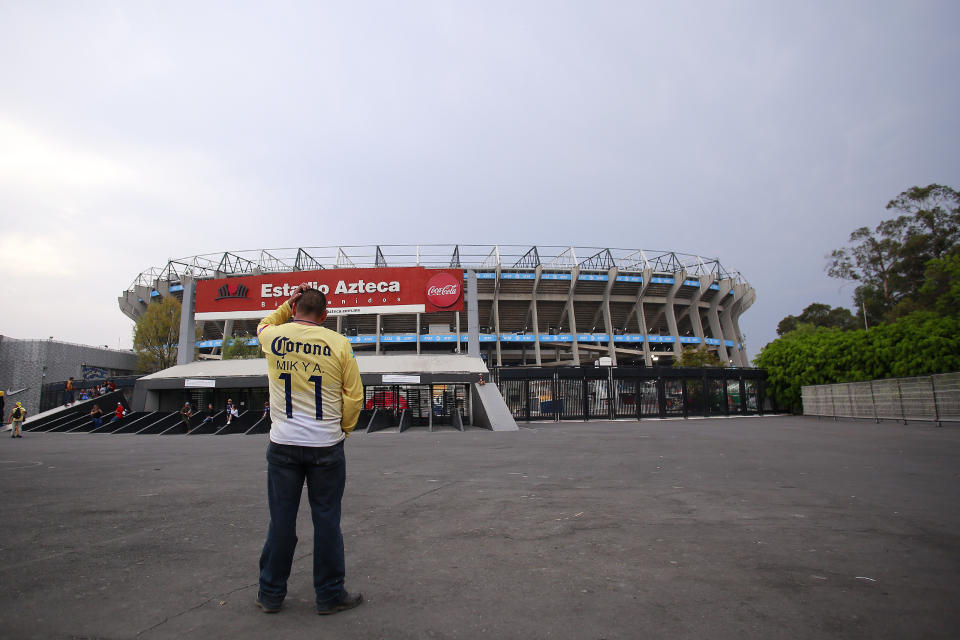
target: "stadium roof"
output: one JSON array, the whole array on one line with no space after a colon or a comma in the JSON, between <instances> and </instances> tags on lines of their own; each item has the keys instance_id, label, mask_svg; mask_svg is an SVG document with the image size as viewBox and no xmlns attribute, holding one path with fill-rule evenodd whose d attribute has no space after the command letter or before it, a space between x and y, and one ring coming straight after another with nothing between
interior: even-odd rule
<instances>
[{"instance_id":1,"label":"stadium roof","mask_svg":"<svg viewBox=\"0 0 960 640\"><path fill-rule=\"evenodd\" d=\"M285 248L229 251L171 259L162 267L153 267L140 273L127 289L132 291L137 286L153 287L156 282L179 282L183 275L201 279L245 275L326 269L421 266L435 268L494 269L498 268L564 270L575 268L583 270L606 271L614 267L621 271L667 273L685 272L697 276L713 274L717 278L746 283L740 272L723 266L718 259L670 251L587 247L524 245L433 245L375 245Z\"/></svg>"}]
</instances>

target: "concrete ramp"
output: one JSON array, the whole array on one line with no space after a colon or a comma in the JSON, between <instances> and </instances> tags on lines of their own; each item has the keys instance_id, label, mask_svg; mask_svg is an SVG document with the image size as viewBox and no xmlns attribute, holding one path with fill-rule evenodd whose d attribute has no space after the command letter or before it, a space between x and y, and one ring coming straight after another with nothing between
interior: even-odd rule
<instances>
[{"instance_id":1,"label":"concrete ramp","mask_svg":"<svg viewBox=\"0 0 960 640\"><path fill-rule=\"evenodd\" d=\"M474 382L471 388L475 425L495 431L517 431L518 427L497 386L491 383L481 385Z\"/></svg>"}]
</instances>

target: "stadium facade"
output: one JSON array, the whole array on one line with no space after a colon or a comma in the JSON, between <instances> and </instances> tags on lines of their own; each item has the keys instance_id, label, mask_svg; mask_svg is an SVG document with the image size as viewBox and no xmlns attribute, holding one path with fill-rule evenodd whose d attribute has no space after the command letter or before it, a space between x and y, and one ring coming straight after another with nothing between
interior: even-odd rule
<instances>
[{"instance_id":1,"label":"stadium facade","mask_svg":"<svg viewBox=\"0 0 960 640\"><path fill-rule=\"evenodd\" d=\"M718 259L667 251L519 245L371 245L231 251L170 260L164 266L144 270L118 299L121 310L135 321L152 302L172 295L183 301L185 286L192 294L187 307L201 337L197 343L202 354L217 354L225 337L254 334L257 321L285 299L290 287L302 281L313 282L328 293L331 313L324 325L347 336L358 353L389 355L397 353L465 353L470 339L470 317L476 318L475 340L488 366L586 364L608 356L611 364L650 366L670 364L688 344L715 352L722 363L738 367L750 366L738 318L755 302L755 291L738 271L725 268Z\"/></svg>"}]
</instances>

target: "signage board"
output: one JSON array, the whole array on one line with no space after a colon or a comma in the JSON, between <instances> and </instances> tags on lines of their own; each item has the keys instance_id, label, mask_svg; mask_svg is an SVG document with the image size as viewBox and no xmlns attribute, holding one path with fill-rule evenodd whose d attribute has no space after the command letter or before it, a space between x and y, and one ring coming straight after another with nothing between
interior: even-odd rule
<instances>
[{"instance_id":1,"label":"signage board","mask_svg":"<svg viewBox=\"0 0 960 640\"><path fill-rule=\"evenodd\" d=\"M184 379L184 388L215 388L217 382L213 379Z\"/></svg>"},{"instance_id":2,"label":"signage board","mask_svg":"<svg viewBox=\"0 0 960 640\"><path fill-rule=\"evenodd\" d=\"M198 320L245 319L259 319L273 311L289 298L293 289L305 281L326 294L328 315L422 313L442 311L463 311L463 271L458 269L429 269L422 267L400 267L396 268L360 268L290 272L207 280L197 282L195 316Z\"/></svg>"}]
</instances>

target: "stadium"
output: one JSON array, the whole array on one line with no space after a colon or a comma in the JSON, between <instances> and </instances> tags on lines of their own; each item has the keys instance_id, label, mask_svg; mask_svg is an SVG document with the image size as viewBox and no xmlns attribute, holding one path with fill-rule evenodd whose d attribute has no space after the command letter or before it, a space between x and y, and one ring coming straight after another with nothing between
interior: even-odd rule
<instances>
[{"instance_id":1,"label":"stadium","mask_svg":"<svg viewBox=\"0 0 960 640\"><path fill-rule=\"evenodd\" d=\"M254 334L257 321L284 299L283 285L329 280L330 315L324 325L348 337L357 352L381 355L466 352L469 313L477 312L481 355L489 367L592 364L603 356L613 365L655 366L673 363L685 346L705 347L730 367L750 366L738 319L755 301L755 291L738 271L725 268L718 259L670 251L518 245L368 245L231 251L180 258L141 272L119 298L120 309L135 321L151 302L170 295L182 300L185 281L198 282L196 317L201 357L216 357L225 337ZM475 308L470 290L458 306L442 307L392 298L391 281L398 290L405 271L412 269L476 275ZM244 297L260 303L243 307L215 307L212 301L231 302ZM217 286L208 306L202 306L204 283ZM355 274L371 274L365 282Z\"/></svg>"}]
</instances>

